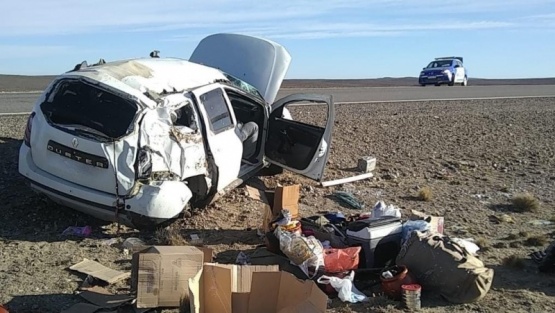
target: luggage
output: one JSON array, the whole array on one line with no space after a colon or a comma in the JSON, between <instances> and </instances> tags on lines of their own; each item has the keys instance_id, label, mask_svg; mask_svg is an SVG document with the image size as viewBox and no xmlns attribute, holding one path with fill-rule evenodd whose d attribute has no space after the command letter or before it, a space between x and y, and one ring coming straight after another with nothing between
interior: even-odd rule
<instances>
[{"instance_id":1,"label":"luggage","mask_svg":"<svg viewBox=\"0 0 555 313\"><path fill-rule=\"evenodd\" d=\"M468 252L463 247L452 241L447 236L436 233L414 231L406 242L401 248L400 252L396 259L397 265L405 265L416 279L425 291L435 291L449 301L455 303L468 303L477 301L483 298L489 290L493 280L494 270L484 266L483 262Z\"/></svg>"}]
</instances>

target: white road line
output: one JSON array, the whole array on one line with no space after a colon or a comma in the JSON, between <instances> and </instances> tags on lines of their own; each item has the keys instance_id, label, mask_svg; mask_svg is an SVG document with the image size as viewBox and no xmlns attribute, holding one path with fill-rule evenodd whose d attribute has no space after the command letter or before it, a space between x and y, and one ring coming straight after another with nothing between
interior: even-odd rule
<instances>
[{"instance_id":1,"label":"white road line","mask_svg":"<svg viewBox=\"0 0 555 313\"><path fill-rule=\"evenodd\" d=\"M555 95L540 95L538 96L511 96L489 97L462 98L454 98L432 99L420 99L398 100L380 100L362 101L340 102L336 102L336 104L358 104L379 103L389 103L412 102L420 102L443 101L460 101L483 100L490 100L511 99L515 99L538 98L555 98Z\"/></svg>"},{"instance_id":2,"label":"white road line","mask_svg":"<svg viewBox=\"0 0 555 313\"><path fill-rule=\"evenodd\" d=\"M483 100L489 100L512 99L516 99L539 98L555 98L555 95L541 95L537 96L511 96L489 97L461 98L454 98L432 99L419 99L397 100L375 100L361 101L339 102L335 102L335 104L343 105L360 104L388 103L416 102L446 101L460 101ZM0 113L0 117L3 116L10 116L27 115L32 112L17 112L15 113ZM305 104L298 104L301 105L322 105L319 103L307 103Z\"/></svg>"}]
</instances>

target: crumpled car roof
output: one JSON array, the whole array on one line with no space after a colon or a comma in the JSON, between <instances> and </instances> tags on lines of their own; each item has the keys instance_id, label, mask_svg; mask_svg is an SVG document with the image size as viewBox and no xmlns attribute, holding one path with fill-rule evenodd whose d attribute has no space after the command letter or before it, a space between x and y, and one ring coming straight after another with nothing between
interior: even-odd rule
<instances>
[{"instance_id":1,"label":"crumpled car roof","mask_svg":"<svg viewBox=\"0 0 555 313\"><path fill-rule=\"evenodd\" d=\"M220 70L181 59L175 58L140 58L106 63L83 68L77 71L73 71L63 74L62 77L83 77L97 81L136 97L148 106L153 108L157 103L144 93L157 94L181 92L212 83L216 81L229 81L226 77Z\"/></svg>"}]
</instances>

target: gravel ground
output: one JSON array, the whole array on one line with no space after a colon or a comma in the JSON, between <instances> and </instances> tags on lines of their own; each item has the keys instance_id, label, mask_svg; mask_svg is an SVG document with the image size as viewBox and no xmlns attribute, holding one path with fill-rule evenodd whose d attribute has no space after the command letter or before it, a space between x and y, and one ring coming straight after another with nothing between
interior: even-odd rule
<instances>
[{"instance_id":1,"label":"gravel ground","mask_svg":"<svg viewBox=\"0 0 555 313\"><path fill-rule=\"evenodd\" d=\"M432 294L424 294L422 302L425 312L498 312L501 304L504 312L546 312L555 306L555 277L539 274L534 263L527 257L529 253L543 248L555 238L555 224L539 226L534 223L539 220L555 221L554 203L555 199L555 99L539 99L444 102L420 102L338 106L326 180L353 175L358 156L375 155L378 161L375 178L350 184L338 188L350 187L368 207L380 200L400 206L405 216L413 208L432 214L444 216L447 234L463 238L475 238L483 246L479 256L487 266L496 270L492 289L484 299L477 303L453 306ZM127 237L137 236L152 244L165 240L159 233L138 232L125 228L118 236L115 226L48 203L31 192L17 173L17 156L26 120L24 116L0 117L0 216L3 223L0 229L0 304L4 303L12 313L29 312L58 312L81 300L74 293L84 276L68 270L69 266L85 258L94 259L109 267L130 270L129 260L117 245L105 246L106 239L117 238L120 242ZM238 188L205 210L187 220L176 221L168 228L179 235L174 241L193 233L200 234L206 244L216 249L218 262L233 261L239 250L248 250L261 243L253 230L260 221L260 205L247 197L244 188ZM271 187L278 183L299 183L303 185L301 198L302 214L307 215L324 210L357 213L342 206L329 196L336 188L321 188L317 183L288 172L274 177L261 178ZM346 305L334 300L329 312L402 312L398 303L378 297L368 304ZM528 191L540 201L538 212L516 213L509 204L512 195ZM86 239L64 238L59 235L67 226L93 226L93 235ZM299 107L291 110L295 119L319 119L318 107ZM422 187L430 187L433 196L430 201L419 201L416 196ZM503 260L510 255L525 259L518 267L504 265ZM128 285L125 281L110 287L113 292L128 292ZM526 240L537 236L540 240Z\"/></svg>"}]
</instances>

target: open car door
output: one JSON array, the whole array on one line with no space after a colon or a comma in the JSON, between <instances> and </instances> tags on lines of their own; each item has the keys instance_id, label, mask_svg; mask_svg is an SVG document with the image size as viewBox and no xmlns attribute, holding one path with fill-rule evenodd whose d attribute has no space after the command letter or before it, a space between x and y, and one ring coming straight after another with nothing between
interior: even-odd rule
<instances>
[{"instance_id":1,"label":"open car door","mask_svg":"<svg viewBox=\"0 0 555 313\"><path fill-rule=\"evenodd\" d=\"M315 180L321 181L328 160L335 115L333 99L331 95L305 94L293 94L279 100L271 105L268 125L267 136L265 144L265 157L271 163ZM327 118L325 123L325 127L312 125L289 119L283 118L283 110L286 105L323 105L327 106Z\"/></svg>"}]
</instances>

